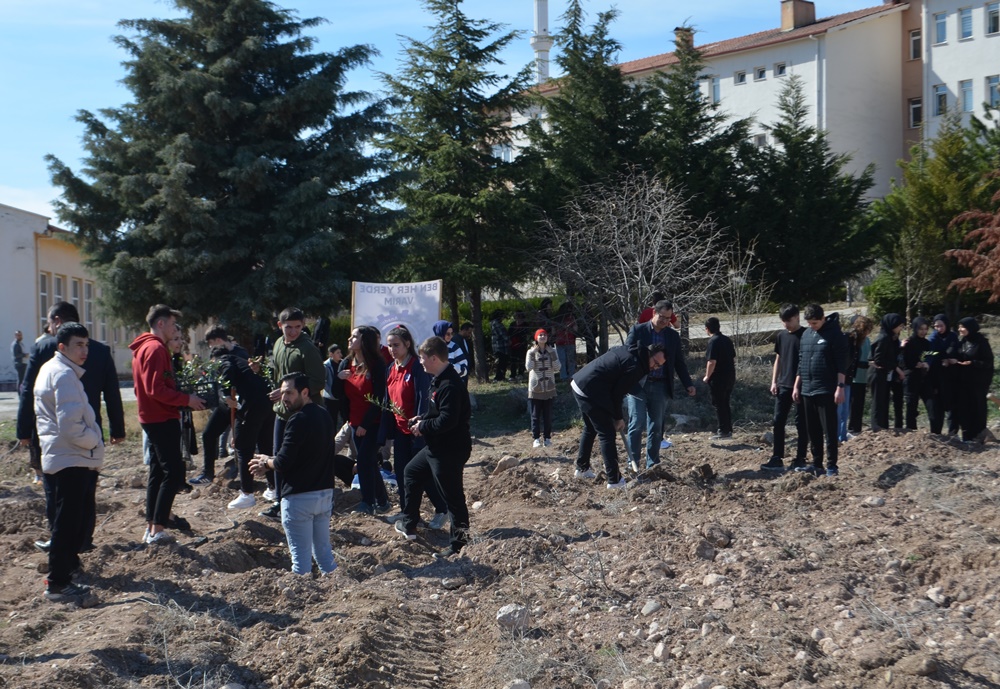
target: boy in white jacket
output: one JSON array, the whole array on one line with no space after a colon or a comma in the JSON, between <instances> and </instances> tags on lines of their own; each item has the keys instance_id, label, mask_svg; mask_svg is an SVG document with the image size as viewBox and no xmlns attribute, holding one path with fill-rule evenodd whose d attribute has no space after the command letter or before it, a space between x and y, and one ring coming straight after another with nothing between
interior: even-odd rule
<instances>
[{"instance_id":1,"label":"boy in white jacket","mask_svg":"<svg viewBox=\"0 0 1000 689\"><path fill-rule=\"evenodd\" d=\"M89 588L72 582L72 574L80 565L79 551L86 537L85 516L87 498L88 472L100 470L104 456L104 445L101 431L80 379L84 373L82 366L88 355L89 333L80 323L66 323L61 326L57 334L57 351L52 359L42 366L34 386L34 403L37 429L42 453L42 466L54 506L48 576L46 583L45 598L55 601L65 601L82 597L89 592Z\"/></svg>"}]
</instances>

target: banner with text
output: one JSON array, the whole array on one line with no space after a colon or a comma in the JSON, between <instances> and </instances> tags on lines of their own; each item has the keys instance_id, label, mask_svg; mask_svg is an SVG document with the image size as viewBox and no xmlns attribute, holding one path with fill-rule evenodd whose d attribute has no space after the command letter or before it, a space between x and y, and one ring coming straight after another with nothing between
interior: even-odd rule
<instances>
[{"instance_id":1,"label":"banner with text","mask_svg":"<svg viewBox=\"0 0 1000 689\"><path fill-rule=\"evenodd\" d=\"M362 325L372 325L380 330L384 344L388 331L401 324L407 327L413 336L415 347L432 334L433 323L440 320L442 287L442 280L397 284L353 282L352 328Z\"/></svg>"}]
</instances>

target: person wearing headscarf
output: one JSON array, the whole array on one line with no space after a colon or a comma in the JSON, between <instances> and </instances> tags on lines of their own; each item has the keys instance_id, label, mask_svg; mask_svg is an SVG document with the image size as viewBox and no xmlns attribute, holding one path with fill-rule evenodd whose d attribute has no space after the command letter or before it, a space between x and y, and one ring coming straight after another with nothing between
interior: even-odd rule
<instances>
[{"instance_id":1,"label":"person wearing headscarf","mask_svg":"<svg viewBox=\"0 0 1000 689\"><path fill-rule=\"evenodd\" d=\"M850 329L847 335L854 361L853 371L849 369L848 383L850 406L846 437L859 434L862 429L862 421L867 390L871 352L871 343L869 337L874 325L873 321L865 315L855 315L850 320Z\"/></svg>"},{"instance_id":2,"label":"person wearing headscarf","mask_svg":"<svg viewBox=\"0 0 1000 689\"><path fill-rule=\"evenodd\" d=\"M873 431L887 429L889 424L889 396L892 383L900 381L904 375L898 363L900 348L898 336L904 325L904 318L896 313L888 313L881 320L881 332L872 347L871 366L874 370L872 381L872 394L871 427ZM896 414L897 427L901 427L901 409ZM898 403L901 408L903 400L898 397Z\"/></svg>"},{"instance_id":3,"label":"person wearing headscarf","mask_svg":"<svg viewBox=\"0 0 1000 689\"><path fill-rule=\"evenodd\" d=\"M963 440L969 442L977 439L986 428L987 418L987 397L994 370L994 360L992 350L988 340L980 331L979 323L972 317L960 319L958 331L961 338L954 362L957 366L957 389L962 393L956 396L957 409Z\"/></svg>"},{"instance_id":4,"label":"person wearing headscarf","mask_svg":"<svg viewBox=\"0 0 1000 689\"><path fill-rule=\"evenodd\" d=\"M434 335L443 339L448 347L449 362L456 371L463 382L467 384L467 380L469 371L469 362L464 349L454 337L454 327L452 323L446 320L439 320L433 324L432 329Z\"/></svg>"},{"instance_id":5,"label":"person wearing headscarf","mask_svg":"<svg viewBox=\"0 0 1000 689\"><path fill-rule=\"evenodd\" d=\"M933 400L928 383L928 374L930 366L925 355L929 348L929 343L926 338L929 330L929 323L924 317L915 317L911 323L911 334L901 346L901 362L904 373L904 396L906 408L906 429L917 430L918 402L923 401L929 419L932 415Z\"/></svg>"},{"instance_id":6,"label":"person wearing headscarf","mask_svg":"<svg viewBox=\"0 0 1000 689\"><path fill-rule=\"evenodd\" d=\"M948 362L955 358L958 347L958 337L950 328L949 320L944 313L933 316L932 324L933 328L928 338L928 349L925 357L930 366L928 380L934 402L930 414L930 430L934 435L943 433L945 418L947 417L949 435L958 433L958 417L953 413L955 381L957 369Z\"/></svg>"}]
</instances>

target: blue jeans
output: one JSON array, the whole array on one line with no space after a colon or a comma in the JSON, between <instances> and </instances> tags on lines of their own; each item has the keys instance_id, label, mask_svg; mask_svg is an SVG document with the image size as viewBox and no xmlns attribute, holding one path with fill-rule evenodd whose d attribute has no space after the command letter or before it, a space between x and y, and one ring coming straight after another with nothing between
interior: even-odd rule
<instances>
[{"instance_id":1,"label":"blue jeans","mask_svg":"<svg viewBox=\"0 0 1000 689\"><path fill-rule=\"evenodd\" d=\"M846 385L843 389L845 395L843 404L838 405L838 439L841 443L847 441L848 426L850 418L851 406L851 394L852 390L850 385Z\"/></svg>"},{"instance_id":2,"label":"blue jeans","mask_svg":"<svg viewBox=\"0 0 1000 689\"><path fill-rule=\"evenodd\" d=\"M559 345L555 347L560 364L560 376L562 380L570 380L575 373L576 367L576 348L575 343L572 345Z\"/></svg>"},{"instance_id":3,"label":"blue jeans","mask_svg":"<svg viewBox=\"0 0 1000 689\"><path fill-rule=\"evenodd\" d=\"M630 394L626 396L629 417L628 428L628 449L630 460L640 463L643 426L646 431L646 460L645 467L649 468L659 463L659 454L663 431L663 421L668 399L665 384L662 379L653 380L647 379L644 385L642 398Z\"/></svg>"},{"instance_id":4,"label":"blue jeans","mask_svg":"<svg viewBox=\"0 0 1000 689\"><path fill-rule=\"evenodd\" d=\"M313 557L322 573L331 573L337 566L333 557L330 535L330 523L333 505L333 489L328 489L281 496L281 519L291 556L293 574L310 574Z\"/></svg>"}]
</instances>

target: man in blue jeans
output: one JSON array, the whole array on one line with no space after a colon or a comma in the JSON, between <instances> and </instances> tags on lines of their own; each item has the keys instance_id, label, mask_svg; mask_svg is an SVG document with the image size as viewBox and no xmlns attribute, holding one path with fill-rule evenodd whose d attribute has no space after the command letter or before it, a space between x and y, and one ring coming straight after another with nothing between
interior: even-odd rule
<instances>
[{"instance_id":1,"label":"man in blue jeans","mask_svg":"<svg viewBox=\"0 0 1000 689\"><path fill-rule=\"evenodd\" d=\"M695 389L685 363L679 335L669 324L673 315L673 306L671 301L664 299L654 304L654 314L649 322L633 325L625 342L628 349L646 348L654 344L662 345L666 359L662 367L651 371L645 379L634 386L627 397L628 415L628 450L632 471L640 471L641 446L643 426L647 432L645 469L658 463L663 430L663 421L668 399L673 397L673 377L675 371L690 396L695 396Z\"/></svg>"},{"instance_id":2,"label":"man in blue jeans","mask_svg":"<svg viewBox=\"0 0 1000 689\"><path fill-rule=\"evenodd\" d=\"M253 475L263 476L270 470L275 471L281 486L281 519L291 555L293 574L310 574L314 558L322 574L332 573L337 566L333 557L329 528L333 505L334 467L333 422L324 406L310 400L309 377L302 373L290 373L281 378L280 401L290 415L285 423L283 437L276 456L256 455L250 464Z\"/></svg>"}]
</instances>

